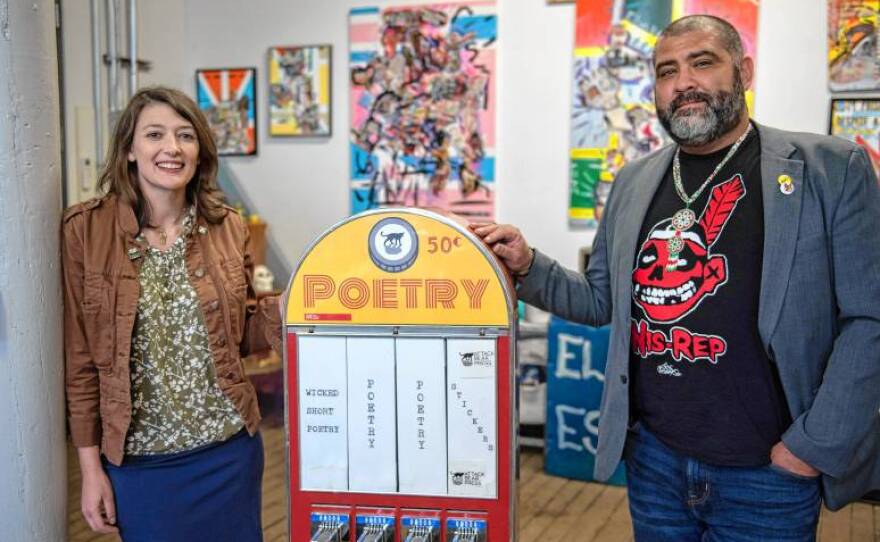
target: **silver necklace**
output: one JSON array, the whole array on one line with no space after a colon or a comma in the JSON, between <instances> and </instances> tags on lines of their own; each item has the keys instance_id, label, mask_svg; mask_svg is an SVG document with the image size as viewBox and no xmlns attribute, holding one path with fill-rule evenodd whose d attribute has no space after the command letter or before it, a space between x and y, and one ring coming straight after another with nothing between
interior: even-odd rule
<instances>
[{"instance_id":1,"label":"silver necklace","mask_svg":"<svg viewBox=\"0 0 880 542\"><path fill-rule=\"evenodd\" d=\"M685 204L685 207L675 212L671 220L671 224L675 231L675 235L667 240L667 245L669 256L666 271L673 271L677 268L678 257L685 245L681 234L693 227L696 222L696 214L690 207L693 202L697 200L704 190L714 179L721 170L737 151L751 131L752 127L750 122L746 130L734 143L726 155L696 191L690 196L685 192L681 175L680 158L680 146L676 150L673 162L673 180L676 193Z\"/></svg>"}]
</instances>

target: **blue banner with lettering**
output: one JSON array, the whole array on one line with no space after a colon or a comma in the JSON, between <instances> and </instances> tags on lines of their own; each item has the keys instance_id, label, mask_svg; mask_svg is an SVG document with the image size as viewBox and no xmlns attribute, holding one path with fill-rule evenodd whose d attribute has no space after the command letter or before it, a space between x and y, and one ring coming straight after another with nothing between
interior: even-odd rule
<instances>
[{"instance_id":1,"label":"blue banner with lettering","mask_svg":"<svg viewBox=\"0 0 880 542\"><path fill-rule=\"evenodd\" d=\"M552 317L548 332L547 389L547 407L545 453L545 470L550 474L589 481L594 481L593 472L598 436L599 411L610 336L609 327L595 328ZM624 467L621 462L608 483L616 485L625 485Z\"/></svg>"}]
</instances>

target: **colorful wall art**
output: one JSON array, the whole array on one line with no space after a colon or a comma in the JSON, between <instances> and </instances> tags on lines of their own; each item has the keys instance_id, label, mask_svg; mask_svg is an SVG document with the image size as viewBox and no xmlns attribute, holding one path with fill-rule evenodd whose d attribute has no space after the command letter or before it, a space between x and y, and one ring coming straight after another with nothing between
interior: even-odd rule
<instances>
[{"instance_id":1,"label":"colorful wall art","mask_svg":"<svg viewBox=\"0 0 880 542\"><path fill-rule=\"evenodd\" d=\"M856 143L865 149L876 173L880 176L880 99L860 99L832 99L829 133L846 139Z\"/></svg>"},{"instance_id":2,"label":"colorful wall art","mask_svg":"<svg viewBox=\"0 0 880 542\"><path fill-rule=\"evenodd\" d=\"M251 68L199 69L196 73L196 101L206 116L213 132L219 155L253 155L257 154L256 115L256 68Z\"/></svg>"},{"instance_id":3,"label":"colorful wall art","mask_svg":"<svg viewBox=\"0 0 880 542\"><path fill-rule=\"evenodd\" d=\"M409 6L355 8L350 11L350 95L351 213L377 207L405 205L446 209L474 219L494 218L495 196L495 139L497 20L495 1L450 2Z\"/></svg>"},{"instance_id":4,"label":"colorful wall art","mask_svg":"<svg viewBox=\"0 0 880 542\"><path fill-rule=\"evenodd\" d=\"M269 133L273 136L331 136L331 45L326 45L295 47L271 47L268 53L269 93Z\"/></svg>"},{"instance_id":5,"label":"colorful wall art","mask_svg":"<svg viewBox=\"0 0 880 542\"><path fill-rule=\"evenodd\" d=\"M878 10L880 10L880 0L828 0L828 51L829 85L831 91L871 90L880 88L880 59L877 55L878 25Z\"/></svg>"}]
</instances>

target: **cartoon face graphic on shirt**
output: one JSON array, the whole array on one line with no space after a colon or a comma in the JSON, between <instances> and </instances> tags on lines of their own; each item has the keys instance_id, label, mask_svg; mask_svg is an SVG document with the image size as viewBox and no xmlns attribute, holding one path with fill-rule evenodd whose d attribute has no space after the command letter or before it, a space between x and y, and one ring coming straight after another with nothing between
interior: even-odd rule
<instances>
[{"instance_id":1,"label":"cartoon face graphic on shirt","mask_svg":"<svg viewBox=\"0 0 880 542\"><path fill-rule=\"evenodd\" d=\"M633 298L649 320L658 323L676 322L697 308L704 299L715 294L728 279L728 265L725 255L712 253L711 248L720 236L737 203L746 194L742 176L737 175L713 189L706 207L697 222L689 230L677 231L672 224L672 219L666 219L655 225L639 251L633 277ZM682 248L677 254L671 254L669 239L680 237Z\"/></svg>"}]
</instances>

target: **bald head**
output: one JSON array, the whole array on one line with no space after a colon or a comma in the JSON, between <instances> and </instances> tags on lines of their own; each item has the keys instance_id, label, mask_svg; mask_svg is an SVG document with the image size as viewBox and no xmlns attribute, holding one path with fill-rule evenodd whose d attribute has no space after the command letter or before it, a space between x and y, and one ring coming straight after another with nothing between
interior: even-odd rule
<instances>
[{"instance_id":1,"label":"bald head","mask_svg":"<svg viewBox=\"0 0 880 542\"><path fill-rule=\"evenodd\" d=\"M740 68L744 55L744 50L739 33L732 25L723 19L709 15L690 15L678 19L667 26L658 37L658 43L665 38L675 37L694 32L706 32L716 37L720 46L732 57L735 67Z\"/></svg>"}]
</instances>

